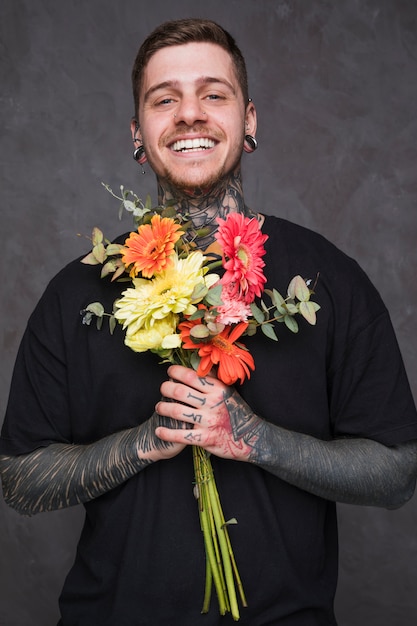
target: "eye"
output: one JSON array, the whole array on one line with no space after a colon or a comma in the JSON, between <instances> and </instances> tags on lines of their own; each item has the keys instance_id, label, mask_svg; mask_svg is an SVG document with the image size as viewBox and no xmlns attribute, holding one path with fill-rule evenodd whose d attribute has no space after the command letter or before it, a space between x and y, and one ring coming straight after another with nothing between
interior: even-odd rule
<instances>
[{"instance_id":1,"label":"eye","mask_svg":"<svg viewBox=\"0 0 417 626\"><path fill-rule=\"evenodd\" d=\"M156 105L167 105L171 104L174 101L173 98L172 98L166 97L168 98L163 98L163 99L156 102Z\"/></svg>"},{"instance_id":2,"label":"eye","mask_svg":"<svg viewBox=\"0 0 417 626\"><path fill-rule=\"evenodd\" d=\"M206 96L206 99L211 100L218 100L223 98L220 95L216 94L210 94Z\"/></svg>"}]
</instances>

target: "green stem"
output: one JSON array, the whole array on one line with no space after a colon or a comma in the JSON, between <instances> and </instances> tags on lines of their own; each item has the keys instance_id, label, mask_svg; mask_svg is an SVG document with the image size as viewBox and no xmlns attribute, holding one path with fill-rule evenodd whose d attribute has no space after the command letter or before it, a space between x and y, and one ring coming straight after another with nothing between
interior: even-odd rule
<instances>
[{"instance_id":1,"label":"green stem","mask_svg":"<svg viewBox=\"0 0 417 626\"><path fill-rule=\"evenodd\" d=\"M208 478L201 463L202 459L199 455L201 450L193 446L193 452L196 482L199 492L199 504L200 520L203 534L206 553L206 557L209 562L212 576L216 590L219 603L219 609L222 616L227 612L227 604L225 596L221 570L219 567L218 556L216 556L216 540L212 533L210 519L211 515L210 506L211 504L208 497L207 488L207 484ZM203 611L208 603L205 595L203 603Z\"/></svg>"},{"instance_id":2,"label":"green stem","mask_svg":"<svg viewBox=\"0 0 417 626\"><path fill-rule=\"evenodd\" d=\"M212 481L208 482L209 495L213 509L214 518L222 556L222 560L227 588L232 615L235 621L239 619L239 611L237 601L236 592L234 584L233 571L231 563L230 555L226 538L227 528L224 524L217 500L216 495L216 491Z\"/></svg>"},{"instance_id":3,"label":"green stem","mask_svg":"<svg viewBox=\"0 0 417 626\"><path fill-rule=\"evenodd\" d=\"M205 450L193 445L193 455L196 483L198 491L200 521L203 534L206 552L206 582L202 613L208 612L209 608L212 580L214 583L219 603L220 615L224 615L226 611L230 611L235 621L240 619L235 584L235 577L243 606L247 606L242 584L238 571L222 509L211 463L209 456Z\"/></svg>"}]
</instances>

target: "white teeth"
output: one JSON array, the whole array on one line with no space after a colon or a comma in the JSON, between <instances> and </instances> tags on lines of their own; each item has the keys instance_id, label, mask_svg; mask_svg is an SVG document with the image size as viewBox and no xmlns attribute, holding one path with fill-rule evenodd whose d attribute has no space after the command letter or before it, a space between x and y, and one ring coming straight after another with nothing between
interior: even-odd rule
<instances>
[{"instance_id":1,"label":"white teeth","mask_svg":"<svg viewBox=\"0 0 417 626\"><path fill-rule=\"evenodd\" d=\"M191 151L211 148L214 147L215 143L214 141L207 138L196 138L192 139L179 140L172 145L172 150L177 151Z\"/></svg>"}]
</instances>

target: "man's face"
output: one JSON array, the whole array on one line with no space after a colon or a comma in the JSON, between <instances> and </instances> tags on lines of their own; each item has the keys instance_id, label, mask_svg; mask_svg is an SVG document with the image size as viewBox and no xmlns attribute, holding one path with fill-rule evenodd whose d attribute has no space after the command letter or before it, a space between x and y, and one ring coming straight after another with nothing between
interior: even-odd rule
<instances>
[{"instance_id":1,"label":"man's face","mask_svg":"<svg viewBox=\"0 0 417 626\"><path fill-rule=\"evenodd\" d=\"M246 107L230 55L218 45L209 43L190 43L161 49L152 56L144 72L138 112L141 135L149 163L156 174L180 189L210 188L236 168L240 161L245 133L254 134L256 129L256 115L252 102Z\"/></svg>"}]
</instances>

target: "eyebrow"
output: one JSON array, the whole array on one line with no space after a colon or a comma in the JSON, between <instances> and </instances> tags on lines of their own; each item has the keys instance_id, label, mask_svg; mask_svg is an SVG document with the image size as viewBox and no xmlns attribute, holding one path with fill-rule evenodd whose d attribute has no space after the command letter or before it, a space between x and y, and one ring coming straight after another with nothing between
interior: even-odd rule
<instances>
[{"instance_id":1,"label":"eyebrow","mask_svg":"<svg viewBox=\"0 0 417 626\"><path fill-rule=\"evenodd\" d=\"M180 81L174 80L167 80L157 84L149 88L146 92L144 96L144 100L145 102L151 97L154 92L168 88L172 88L177 89L180 84ZM196 83L200 86L212 84L221 84L227 87L232 90L233 94L236 94L236 91L234 87L228 80L217 77L203 76L197 79Z\"/></svg>"}]
</instances>

